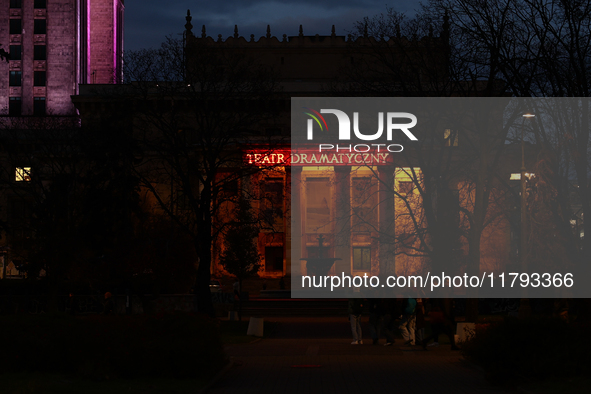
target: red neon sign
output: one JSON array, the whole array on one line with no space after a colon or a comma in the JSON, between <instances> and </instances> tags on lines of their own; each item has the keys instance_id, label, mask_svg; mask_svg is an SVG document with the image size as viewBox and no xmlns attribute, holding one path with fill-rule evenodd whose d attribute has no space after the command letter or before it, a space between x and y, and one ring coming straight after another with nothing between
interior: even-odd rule
<instances>
[{"instance_id":1,"label":"red neon sign","mask_svg":"<svg viewBox=\"0 0 591 394\"><path fill-rule=\"evenodd\" d=\"M244 163L248 165L265 166L289 165L290 154L290 150L280 150L272 151L260 149L260 150L247 151L243 153L243 157Z\"/></svg>"},{"instance_id":2,"label":"red neon sign","mask_svg":"<svg viewBox=\"0 0 591 394\"><path fill-rule=\"evenodd\" d=\"M372 166L390 164L393 159L391 152L370 151L366 152L320 152L313 150L300 150L296 151L280 150L260 150L244 151L243 158L245 165L268 166L282 166L286 165L297 166L353 166L368 165Z\"/></svg>"}]
</instances>

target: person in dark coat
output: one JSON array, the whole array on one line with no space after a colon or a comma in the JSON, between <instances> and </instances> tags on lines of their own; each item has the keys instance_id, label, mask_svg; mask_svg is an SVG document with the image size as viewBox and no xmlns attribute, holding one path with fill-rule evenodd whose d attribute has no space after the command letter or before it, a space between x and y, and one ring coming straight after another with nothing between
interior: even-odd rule
<instances>
[{"instance_id":1,"label":"person in dark coat","mask_svg":"<svg viewBox=\"0 0 591 394\"><path fill-rule=\"evenodd\" d=\"M452 351L460 349L456 345L453 330L453 316L445 312L445 307L441 299L429 299L431 304L429 308L430 310L428 315L432 334L428 337L423 339L421 344L425 350L427 346L439 346L439 338L441 334L445 334L449 339ZM434 342L428 345L430 340L434 340Z\"/></svg>"},{"instance_id":2,"label":"person in dark coat","mask_svg":"<svg viewBox=\"0 0 591 394\"><path fill-rule=\"evenodd\" d=\"M407 297L404 302L402 310L402 317L399 325L399 329L402 335L404 341L404 345L415 345L415 338L416 316L416 308L417 304L416 299L411 297Z\"/></svg>"},{"instance_id":3,"label":"person in dark coat","mask_svg":"<svg viewBox=\"0 0 591 394\"><path fill-rule=\"evenodd\" d=\"M424 337L424 329L426 325L425 316L425 307L423 298L416 298L416 315L415 338L415 343L418 345L422 344Z\"/></svg>"},{"instance_id":4,"label":"person in dark coat","mask_svg":"<svg viewBox=\"0 0 591 394\"><path fill-rule=\"evenodd\" d=\"M394 344L395 340L395 332L397 329L397 321L399 321L402 313L401 308L402 304L399 300L394 298L393 298L383 300L383 305L385 313L384 318L383 316L382 331L386 338L386 342L383 346L390 346Z\"/></svg>"},{"instance_id":5,"label":"person in dark coat","mask_svg":"<svg viewBox=\"0 0 591 394\"><path fill-rule=\"evenodd\" d=\"M379 299L373 298L368 300L370 332L372 337L373 345L377 345L379 343L379 339L382 329L384 321L385 310L384 299Z\"/></svg>"},{"instance_id":6,"label":"person in dark coat","mask_svg":"<svg viewBox=\"0 0 591 394\"><path fill-rule=\"evenodd\" d=\"M363 307L363 300L358 298L352 298L354 299L349 299L348 310L352 333L353 337L353 342L350 344L354 345L363 344L362 337L361 322L361 318Z\"/></svg>"}]
</instances>

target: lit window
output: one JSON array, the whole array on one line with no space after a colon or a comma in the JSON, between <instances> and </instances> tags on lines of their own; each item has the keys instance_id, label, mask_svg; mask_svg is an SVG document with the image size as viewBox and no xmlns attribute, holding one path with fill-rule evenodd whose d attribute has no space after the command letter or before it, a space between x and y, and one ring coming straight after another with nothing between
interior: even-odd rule
<instances>
[{"instance_id":1,"label":"lit window","mask_svg":"<svg viewBox=\"0 0 591 394\"><path fill-rule=\"evenodd\" d=\"M351 205L352 213L352 231L357 232L369 232L374 231L377 226L377 209L378 203L377 184L369 177L352 177Z\"/></svg>"},{"instance_id":2,"label":"lit window","mask_svg":"<svg viewBox=\"0 0 591 394\"><path fill-rule=\"evenodd\" d=\"M353 270L358 271L371 271L371 247L353 247Z\"/></svg>"},{"instance_id":3,"label":"lit window","mask_svg":"<svg viewBox=\"0 0 591 394\"><path fill-rule=\"evenodd\" d=\"M414 187L414 182L410 181L399 181L398 184L398 193L402 196L406 196L410 194L412 194Z\"/></svg>"},{"instance_id":4,"label":"lit window","mask_svg":"<svg viewBox=\"0 0 591 394\"><path fill-rule=\"evenodd\" d=\"M512 173L510 177L510 180L521 180L521 173ZM525 178L529 180L534 177L535 177L535 173L525 173Z\"/></svg>"},{"instance_id":5,"label":"lit window","mask_svg":"<svg viewBox=\"0 0 591 394\"><path fill-rule=\"evenodd\" d=\"M327 233L331 231L331 207L332 209L331 184L329 178L312 177L308 177L305 184L306 188L306 211L305 224L307 233Z\"/></svg>"},{"instance_id":6,"label":"lit window","mask_svg":"<svg viewBox=\"0 0 591 394\"><path fill-rule=\"evenodd\" d=\"M17 167L15 173L15 180L18 181L23 181L27 182L31 180L31 167Z\"/></svg>"},{"instance_id":7,"label":"lit window","mask_svg":"<svg viewBox=\"0 0 591 394\"><path fill-rule=\"evenodd\" d=\"M457 131L454 131L450 129L445 129L444 132L444 146L458 146L458 135Z\"/></svg>"}]
</instances>

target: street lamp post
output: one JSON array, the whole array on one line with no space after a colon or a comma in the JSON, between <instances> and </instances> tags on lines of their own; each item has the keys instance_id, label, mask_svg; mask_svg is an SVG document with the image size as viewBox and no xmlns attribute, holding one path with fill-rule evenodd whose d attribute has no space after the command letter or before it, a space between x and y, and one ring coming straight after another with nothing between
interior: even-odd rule
<instances>
[{"instance_id":1,"label":"street lamp post","mask_svg":"<svg viewBox=\"0 0 591 394\"><path fill-rule=\"evenodd\" d=\"M521 273L527 273L527 235L526 194L526 172L524 146L524 127L521 127L521 160L520 179L521 193L520 197L521 201L521 220L520 253ZM522 297L520 301L520 307L518 312L520 317L527 317L531 315L531 309L526 288L522 288ZM525 119L535 117L535 114L527 113L522 115Z\"/></svg>"}]
</instances>

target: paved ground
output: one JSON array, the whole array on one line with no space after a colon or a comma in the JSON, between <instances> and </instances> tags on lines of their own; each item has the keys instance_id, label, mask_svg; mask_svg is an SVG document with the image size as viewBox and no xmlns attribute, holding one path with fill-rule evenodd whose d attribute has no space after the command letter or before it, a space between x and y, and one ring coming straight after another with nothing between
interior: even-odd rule
<instances>
[{"instance_id":1,"label":"paved ground","mask_svg":"<svg viewBox=\"0 0 591 394\"><path fill-rule=\"evenodd\" d=\"M372 346L368 330L364 330L364 345L351 345L347 319L343 318L322 318L311 320L303 318L275 318L277 331L272 338L245 345L235 345L227 347L226 352L234 358L235 364L216 385L211 388L210 393L377 393L502 393L503 391L490 387L479 370L463 360L458 352L452 352L449 345L430 347L427 352L418 347L401 347L402 339L391 347L383 347L383 338L378 346Z\"/></svg>"}]
</instances>

